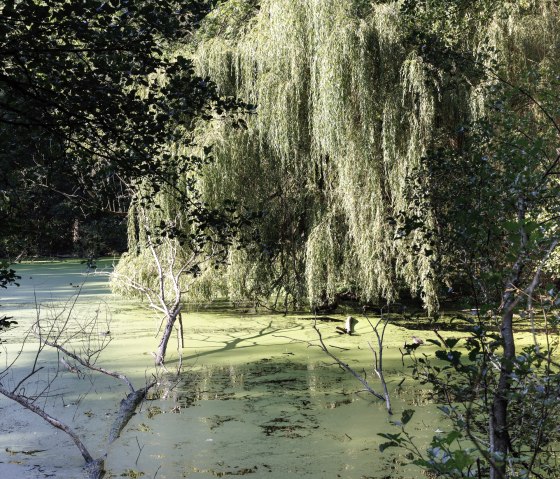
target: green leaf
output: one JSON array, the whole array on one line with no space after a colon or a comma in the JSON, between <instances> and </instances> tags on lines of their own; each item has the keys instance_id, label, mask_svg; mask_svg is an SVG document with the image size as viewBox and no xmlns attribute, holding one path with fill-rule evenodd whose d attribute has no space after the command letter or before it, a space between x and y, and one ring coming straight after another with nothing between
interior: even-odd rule
<instances>
[{"instance_id":1,"label":"green leaf","mask_svg":"<svg viewBox=\"0 0 560 479\"><path fill-rule=\"evenodd\" d=\"M441 442L447 444L451 444L456 440L462 437L462 435L459 431L455 430L454 430L449 433L443 438L442 437Z\"/></svg>"},{"instance_id":2,"label":"green leaf","mask_svg":"<svg viewBox=\"0 0 560 479\"><path fill-rule=\"evenodd\" d=\"M379 445L379 448L380 452L384 452L387 448L394 447L398 447L399 445L399 443L395 442L387 442Z\"/></svg>"},{"instance_id":3,"label":"green leaf","mask_svg":"<svg viewBox=\"0 0 560 479\"><path fill-rule=\"evenodd\" d=\"M453 452L453 462L456 468L461 471L470 466L475 462L475 459L466 452L462 450L457 450Z\"/></svg>"},{"instance_id":4,"label":"green leaf","mask_svg":"<svg viewBox=\"0 0 560 479\"><path fill-rule=\"evenodd\" d=\"M401 417L401 421L403 425L408 423L414 414L415 411L411 409L405 409L402 414Z\"/></svg>"},{"instance_id":5,"label":"green leaf","mask_svg":"<svg viewBox=\"0 0 560 479\"><path fill-rule=\"evenodd\" d=\"M460 340L459 338L449 338L445 340L446 346L451 349L451 348L455 347Z\"/></svg>"}]
</instances>

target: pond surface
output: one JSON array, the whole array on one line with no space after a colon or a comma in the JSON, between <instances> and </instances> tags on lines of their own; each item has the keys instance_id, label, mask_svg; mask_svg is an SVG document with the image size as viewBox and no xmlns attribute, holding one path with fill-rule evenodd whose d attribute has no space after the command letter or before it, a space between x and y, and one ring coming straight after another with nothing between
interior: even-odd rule
<instances>
[{"instance_id":1,"label":"pond surface","mask_svg":"<svg viewBox=\"0 0 560 479\"><path fill-rule=\"evenodd\" d=\"M406 464L403 451L379 453L380 432L399 432L390 422L383 403L365 392L354 378L337 367L317 346L318 339L310 316L262 315L191 307L184 317L186 331L182 373L177 376L177 343L169 344L168 374L158 374L158 385L116 441L108 447L106 442L112 420L128 388L112 378L90 374L77 375L57 367L59 359L54 351L44 350L37 363L44 368L26 382L26 391L38 391L56 377L39 402L49 413L74 427L95 458L106 453L107 478L136 477L165 479L246 476L254 478L417 478L420 471ZM62 263L39 263L18 266L22 286L4 291L0 313L14 316L20 325L2 336L6 341L0 359L2 369L22 351L2 383L14 385L29 372L36 356L37 342L30 336L22 350L22 336L39 315L47 325L68 324L68 331L78 331L71 344L77 350L85 348L78 332L86 325L102 346L110 339L99 360L99 365L127 374L139 388L156 373L150 351L155 350L158 320L136 303L110 296L105 273L110 270L110 262L101 262L97 274L86 274L84 265L74 260ZM33 479L46 477L81 478L83 461L77 449L66 436L12 402L0 396L0 477ZM409 429L423 443L441 426L436 409L424 403L412 380L407 379L397 393L396 386L404 376L399 348L413 333L390 325L386 332L385 367L397 420L403 409L418 406ZM337 336L334 322L323 321L318 325L330 350L358 371L366 371L374 389L381 390L372 372L372 355L368 342L376 341L367 320L359 318L355 336Z\"/></svg>"}]
</instances>

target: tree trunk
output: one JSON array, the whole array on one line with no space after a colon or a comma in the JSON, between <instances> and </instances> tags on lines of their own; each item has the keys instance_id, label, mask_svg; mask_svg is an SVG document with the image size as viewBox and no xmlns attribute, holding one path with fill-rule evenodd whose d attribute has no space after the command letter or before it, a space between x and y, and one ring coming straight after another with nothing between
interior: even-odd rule
<instances>
[{"instance_id":1,"label":"tree trunk","mask_svg":"<svg viewBox=\"0 0 560 479\"><path fill-rule=\"evenodd\" d=\"M164 364L167 347L169 340L173 331L174 324L177 318L180 313L181 308L179 307L171 310L167 317L165 328L155 356L155 363L159 366L163 366Z\"/></svg>"},{"instance_id":2,"label":"tree trunk","mask_svg":"<svg viewBox=\"0 0 560 479\"><path fill-rule=\"evenodd\" d=\"M515 357L515 346L513 332L513 310L507 308L502 320L501 333L504 352L498 384L493 399L490 420L490 434L491 452L497 455L494 466L491 469L490 479L502 479L506 477L506 464L505 460L511 448L511 443L509 433L509 428L507 419L508 401L507 397L510 389L510 379L513 366L513 361Z\"/></svg>"},{"instance_id":3,"label":"tree trunk","mask_svg":"<svg viewBox=\"0 0 560 479\"><path fill-rule=\"evenodd\" d=\"M500 374L497 386L494 392L492 406L490 411L489 428L490 451L493 457L490 472L490 479L506 479L506 462L508 453L511 449L511 443L507 418L511 375L515 356L515 345L513 333L513 317L514 309L519 301L515 293L519 286L522 273L529 259L527 252L529 238L524 226L526 217L526 201L521 195L517 201L517 216L519 227L520 250L509 280L506 285L502 298L502 312L501 336L503 343L503 355L500 368ZM534 289L539 276L538 272L530 286Z\"/></svg>"}]
</instances>

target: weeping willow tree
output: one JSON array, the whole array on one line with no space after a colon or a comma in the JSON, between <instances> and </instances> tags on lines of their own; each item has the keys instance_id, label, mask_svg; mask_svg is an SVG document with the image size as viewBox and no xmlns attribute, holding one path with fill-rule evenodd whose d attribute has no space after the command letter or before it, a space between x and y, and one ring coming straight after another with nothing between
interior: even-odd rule
<instances>
[{"instance_id":1,"label":"weeping willow tree","mask_svg":"<svg viewBox=\"0 0 560 479\"><path fill-rule=\"evenodd\" d=\"M228 277L235 278L251 264L255 282L283 294L297 304L308 299L313 305L344 290L353 290L365 300L396 300L402 285L422 297L431 310L437 308L437 289L431 255L437 254L422 237L398 242L398 227L389 220L410 205L405 204L405 178L423 155L432 139L437 95L429 88L421 59L405 47L397 3L313 1L262 1L257 8L255 3L225 2L207 18L194 56L198 70L214 79L222 93L234 95L259 106L256 115L249 119L246 131L232 131L220 126L204 133L215 146L216 161L209 166L203 178L203 189L211 199L226 191L242 204L264 211L261 227L262 243L230 258ZM420 246L419 252L409 247L411 242Z\"/></svg>"},{"instance_id":2,"label":"weeping willow tree","mask_svg":"<svg viewBox=\"0 0 560 479\"><path fill-rule=\"evenodd\" d=\"M353 291L364 301L396 301L402 293L419 296L430 313L438 309L442 288L456 281L459 250L446 235L432 193L438 186L425 171L430 152L438 148L464 149L464 126L487 115L489 92L496 83L495 72L511 83L535 66L552 68L558 43L557 6L551 1L450 1L282 0L221 1L202 23L193 40L192 57L198 73L216 82L219 93L257 105L256 114L249 115L240 129L225 120L202 125L197 132L197 144L213 145L213 158L197 177L197 186L207 204L216 208L228 198L250 211L261 211L257 222L260 240L240 249L231 247L223 278L230 298L280 302L286 307L309 303L313 306L334 298L338 292ZM433 62L426 45L438 43L439 59Z\"/></svg>"},{"instance_id":3,"label":"weeping willow tree","mask_svg":"<svg viewBox=\"0 0 560 479\"><path fill-rule=\"evenodd\" d=\"M258 105L257 114L248 119L246 130L233 130L222 124L204 131L204 138L215 146L215 161L206 169L201 185L207 200L217 202L225 193L249 208L263 211L260 244L231 255L227 274L230 291L234 296L282 295L286 301L319 303L341 291L352 290L365 301L395 301L404 290L421 297L428 311L436 311L442 287L454 280L449 266L458 262L453 250L438 239L441 226L429 198L430 184L413 180L428 152L438 147L463 148L464 125L486 116L489 86L497 83L492 73L500 69L506 81L514 81L534 66L553 61L558 44L554 1L504 2L391 2L310 0L236 1L222 2L207 18L198 36L194 57L198 71L216 80L220 93L237 97ZM448 64L431 62L422 43L436 39L449 53ZM464 66L463 72L451 72L452 52L467 52L471 66ZM414 227L419 220L423 228Z\"/></svg>"}]
</instances>

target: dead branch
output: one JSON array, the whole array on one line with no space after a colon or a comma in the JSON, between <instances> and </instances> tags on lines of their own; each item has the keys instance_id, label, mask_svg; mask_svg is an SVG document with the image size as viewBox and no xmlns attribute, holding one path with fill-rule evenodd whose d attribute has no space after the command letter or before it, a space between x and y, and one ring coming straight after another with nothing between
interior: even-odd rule
<instances>
[{"instance_id":1,"label":"dead branch","mask_svg":"<svg viewBox=\"0 0 560 479\"><path fill-rule=\"evenodd\" d=\"M126 398L121 401L119 411L110 431L108 440L110 444L117 439L124 428L130 420L138 406L144 399L147 393L155 384L155 382L151 382L143 388L129 393Z\"/></svg>"},{"instance_id":2,"label":"dead branch","mask_svg":"<svg viewBox=\"0 0 560 479\"><path fill-rule=\"evenodd\" d=\"M365 390L377 398L381 400L385 401L385 397L381 394L375 391L364 378L360 375L351 367L346 363L345 363L329 351L323 340L322 335L317 326L316 321L314 321L313 327L317 333L320 345L319 347L330 357L343 369L353 375L363 386Z\"/></svg>"},{"instance_id":3,"label":"dead branch","mask_svg":"<svg viewBox=\"0 0 560 479\"><path fill-rule=\"evenodd\" d=\"M25 392L25 383L33 376L41 371L43 367L38 366L39 357L47 346L70 358L89 370L99 372L125 382L131 391L121 402L119 412L112 426L110 433L110 442L116 440L133 415L135 410L145 397L149 389L154 386L155 380L139 390L134 389L131 381L124 374L99 367L95 363L100 354L108 345L108 341L103 341L99 344L92 344L98 320L98 316L84 324L79 322L77 332L72 332L71 323L73 317L72 312L76 304L76 298L62 306L63 310L43 326L41 322L39 306L37 304L37 321L24 338L28 339L30 334L34 334L39 341L30 372L23 377L11 391L7 389L0 382L0 394L16 402L39 416L54 427L66 433L73 441L78 448L86 463L85 469L90 479L101 479L104 474L104 459L106 455L98 459L93 458L77 434L68 426L46 412L44 408L37 404L37 400L41 398L45 399L49 397L48 391L58 375L58 369L54 377L49 377L45 388L32 396ZM73 339L79 339L84 337L87 345L83 348L84 356L69 350L65 343ZM65 363L64 358L60 358L61 363ZM64 311L68 306L71 311ZM70 369L74 368L67 363Z\"/></svg>"},{"instance_id":4,"label":"dead branch","mask_svg":"<svg viewBox=\"0 0 560 479\"><path fill-rule=\"evenodd\" d=\"M131 391L132 392L136 392L131 382L126 375L113 371L102 368L85 360L75 353L71 352L60 344L43 339L44 344L56 349L64 354L69 357L73 359L83 366L91 370L96 371L101 373L121 380L127 384Z\"/></svg>"},{"instance_id":5,"label":"dead branch","mask_svg":"<svg viewBox=\"0 0 560 479\"><path fill-rule=\"evenodd\" d=\"M0 384L0 393L6 397L18 403L27 409L38 415L54 427L64 432L70 436L80 451L86 463L87 464L92 463L94 460L89 452L76 433L70 428L55 418L46 413L43 409L32 403L30 399L20 394L17 394L6 389Z\"/></svg>"},{"instance_id":6,"label":"dead branch","mask_svg":"<svg viewBox=\"0 0 560 479\"><path fill-rule=\"evenodd\" d=\"M385 331L389 320L384 318L383 313L381 317L374 327L368 317L366 318L376 336L378 351L374 349L370 342L367 342L374 356L374 370L380 381L383 388L385 401L387 410L390 415L392 414L392 410L390 397L383 371L383 344ZM380 334L379 331L379 326L383 321L383 327Z\"/></svg>"}]
</instances>

